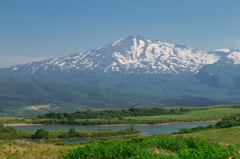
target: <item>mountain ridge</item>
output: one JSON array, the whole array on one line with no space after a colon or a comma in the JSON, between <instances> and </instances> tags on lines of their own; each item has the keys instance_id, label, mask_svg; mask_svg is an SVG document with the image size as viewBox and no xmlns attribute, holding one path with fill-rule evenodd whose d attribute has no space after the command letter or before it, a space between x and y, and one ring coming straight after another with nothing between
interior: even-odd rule
<instances>
[{"instance_id":1,"label":"mountain ridge","mask_svg":"<svg viewBox=\"0 0 240 159\"><path fill-rule=\"evenodd\" d=\"M97 69L106 73L116 72L125 74L138 73L143 73L152 74L157 73L159 74L164 73L187 74L196 74L204 66L208 64L213 64L223 57L235 53L231 58L237 58L237 51L229 50L227 53L226 50L214 51L207 52L200 49L195 49L185 46L177 44L174 44L157 40L152 40L138 35L136 36L128 36L128 37L92 50L87 51L58 58L46 60L7 67L13 71L18 71L33 74L36 72L49 73L56 71L68 71L77 70L82 71L86 70L89 71ZM240 63L238 60L236 64Z\"/></svg>"}]
</instances>

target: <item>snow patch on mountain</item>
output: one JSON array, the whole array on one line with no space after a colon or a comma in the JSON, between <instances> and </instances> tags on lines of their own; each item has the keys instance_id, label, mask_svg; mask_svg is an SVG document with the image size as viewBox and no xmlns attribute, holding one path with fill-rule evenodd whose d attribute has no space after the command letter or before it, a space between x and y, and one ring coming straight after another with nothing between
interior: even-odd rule
<instances>
[{"instance_id":1,"label":"snow patch on mountain","mask_svg":"<svg viewBox=\"0 0 240 159\"><path fill-rule=\"evenodd\" d=\"M236 51L233 51L232 53L227 56L227 58L232 59L234 62L234 64L240 64L240 52Z\"/></svg>"},{"instance_id":2,"label":"snow patch on mountain","mask_svg":"<svg viewBox=\"0 0 240 159\"><path fill-rule=\"evenodd\" d=\"M224 52L228 53L232 50L228 49L220 49L216 50L213 50L219 52Z\"/></svg>"}]
</instances>

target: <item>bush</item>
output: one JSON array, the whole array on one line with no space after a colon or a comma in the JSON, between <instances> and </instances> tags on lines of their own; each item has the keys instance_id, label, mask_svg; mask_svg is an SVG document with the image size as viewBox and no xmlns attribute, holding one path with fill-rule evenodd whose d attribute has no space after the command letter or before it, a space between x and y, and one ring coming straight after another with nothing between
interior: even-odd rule
<instances>
[{"instance_id":1,"label":"bush","mask_svg":"<svg viewBox=\"0 0 240 159\"><path fill-rule=\"evenodd\" d=\"M59 158L68 159L83 158L81 159L94 158L104 159L110 158L108 159L121 158L135 158L150 159L154 158L163 159L219 159L229 158L231 156L236 155L237 151L234 150L232 146L222 147L217 143L208 140L204 140L196 138L189 138L185 139L180 137L175 138L171 136L165 135L153 135L155 136L139 137L129 137L127 141L122 140L104 139L100 142L95 141L87 142L85 147L79 147L75 149L68 154L59 157ZM177 156L175 157L171 155L161 154L154 153L153 149L157 149L164 149L171 153L171 152Z\"/></svg>"},{"instance_id":2,"label":"bush","mask_svg":"<svg viewBox=\"0 0 240 159\"><path fill-rule=\"evenodd\" d=\"M39 129L35 132L34 137L36 139L48 139L49 137L49 131L47 131L43 129Z\"/></svg>"},{"instance_id":3,"label":"bush","mask_svg":"<svg viewBox=\"0 0 240 159\"><path fill-rule=\"evenodd\" d=\"M70 136L68 137L73 137L71 138L76 137L76 130L73 128L72 127L69 131L68 135Z\"/></svg>"}]
</instances>

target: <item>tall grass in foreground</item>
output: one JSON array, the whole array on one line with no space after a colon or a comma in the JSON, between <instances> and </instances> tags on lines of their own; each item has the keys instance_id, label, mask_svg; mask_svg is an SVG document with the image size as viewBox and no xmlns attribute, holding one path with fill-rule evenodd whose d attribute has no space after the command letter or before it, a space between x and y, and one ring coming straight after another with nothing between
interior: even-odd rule
<instances>
[{"instance_id":1,"label":"tall grass in foreground","mask_svg":"<svg viewBox=\"0 0 240 159\"><path fill-rule=\"evenodd\" d=\"M9 143L8 142L0 143L0 158L3 159L45 159L56 158L59 156L67 153L74 148L78 147L76 146L60 146L52 144L48 144L43 142L37 143L33 143L27 142L20 140L16 140L16 141Z\"/></svg>"},{"instance_id":2,"label":"tall grass in foreground","mask_svg":"<svg viewBox=\"0 0 240 159\"><path fill-rule=\"evenodd\" d=\"M153 158L162 159L227 159L231 156L236 156L231 159L239 158L238 153L240 147L240 143L233 146L222 146L215 142L208 140L204 140L196 138L183 138L180 136L175 137L168 135L153 135L155 136L135 137L130 137L126 139L103 139L100 141L90 141L85 143L71 144L65 144L58 140L53 141L49 140L38 143L31 143L18 140L10 143L5 142L0 144L0 158L6 158L11 159L15 158L20 159L36 159L34 158L43 159L57 158L70 159L76 158L87 159L98 159L105 158L103 159L130 158L144 158L155 159Z\"/></svg>"}]
</instances>

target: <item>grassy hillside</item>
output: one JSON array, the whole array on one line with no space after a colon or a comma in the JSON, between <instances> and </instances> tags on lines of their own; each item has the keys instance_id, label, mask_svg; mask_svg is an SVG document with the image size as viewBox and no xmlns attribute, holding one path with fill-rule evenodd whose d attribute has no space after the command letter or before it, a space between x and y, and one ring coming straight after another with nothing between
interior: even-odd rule
<instances>
[{"instance_id":1,"label":"grassy hillside","mask_svg":"<svg viewBox=\"0 0 240 159\"><path fill-rule=\"evenodd\" d=\"M187 138L188 137L198 137L202 139L210 139L221 144L221 145L225 145L236 144L240 143L240 126L236 126L238 127L234 127L228 128L218 129L206 131L191 133L183 134L183 137Z\"/></svg>"},{"instance_id":2,"label":"grassy hillside","mask_svg":"<svg viewBox=\"0 0 240 159\"><path fill-rule=\"evenodd\" d=\"M212 121L217 121L225 117L234 116L239 118L240 110L240 105L217 105L219 106L199 107L177 107L155 108L132 108L128 109L108 110L97 110L79 111L66 113L50 113L39 115L39 118L28 118L0 117L0 122L7 124L25 123L32 124L53 124L76 125L107 125L130 124L134 125L139 124L162 124L180 122L189 122ZM154 110L159 115L151 115Z\"/></svg>"}]
</instances>

